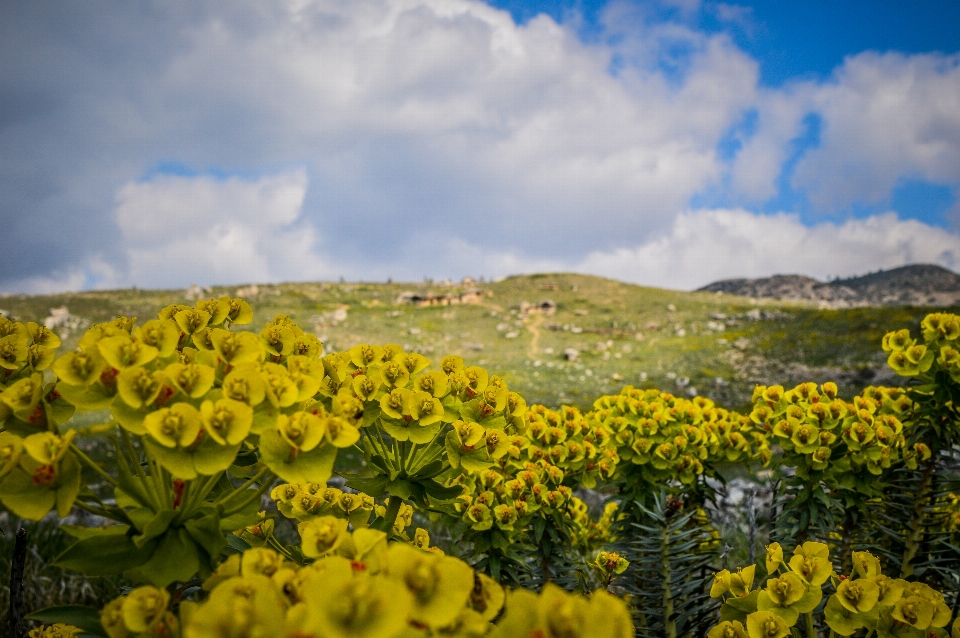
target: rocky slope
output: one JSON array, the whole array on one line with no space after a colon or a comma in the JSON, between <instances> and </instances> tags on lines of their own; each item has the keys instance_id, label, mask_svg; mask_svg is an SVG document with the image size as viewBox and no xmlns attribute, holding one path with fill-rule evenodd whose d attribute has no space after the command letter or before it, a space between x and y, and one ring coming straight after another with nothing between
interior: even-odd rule
<instances>
[{"instance_id":1,"label":"rocky slope","mask_svg":"<svg viewBox=\"0 0 960 638\"><path fill-rule=\"evenodd\" d=\"M713 282L698 291L716 292L747 297L783 300L813 301L824 307L893 306L951 306L960 305L960 275L937 265L915 264L855 277L824 282L801 275L776 275L768 278L748 279L729 279Z\"/></svg>"}]
</instances>

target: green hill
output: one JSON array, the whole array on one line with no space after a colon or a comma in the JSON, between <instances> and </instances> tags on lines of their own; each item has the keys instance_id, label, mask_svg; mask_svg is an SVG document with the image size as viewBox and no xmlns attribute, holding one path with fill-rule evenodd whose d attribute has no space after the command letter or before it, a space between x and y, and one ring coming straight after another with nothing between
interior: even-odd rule
<instances>
[{"instance_id":1,"label":"green hill","mask_svg":"<svg viewBox=\"0 0 960 638\"><path fill-rule=\"evenodd\" d=\"M8 296L0 299L0 310L22 321L50 322L71 348L86 326L121 314L149 319L165 304L190 302L198 293L208 297L226 294L245 297L256 308L255 329L278 313L285 313L324 341L326 349L344 349L360 343L397 343L436 359L445 354L457 354L500 375L531 401L553 406L563 403L585 406L601 394L617 391L623 384L658 387L675 393L700 393L732 408L742 407L750 398L754 384L835 380L848 395L869 384L896 383L878 343L888 329L916 326L930 308L900 307L866 307L826 310L809 303L751 299L712 292L682 292L645 287L589 276L570 274L543 274L512 277L492 283L303 283L170 291L116 290L41 296Z\"/></svg>"}]
</instances>

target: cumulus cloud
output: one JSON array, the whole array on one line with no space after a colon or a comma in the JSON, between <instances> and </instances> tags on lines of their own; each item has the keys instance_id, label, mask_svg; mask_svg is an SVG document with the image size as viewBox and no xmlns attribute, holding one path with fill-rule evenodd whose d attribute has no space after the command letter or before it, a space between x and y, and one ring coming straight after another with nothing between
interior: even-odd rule
<instances>
[{"instance_id":1,"label":"cumulus cloud","mask_svg":"<svg viewBox=\"0 0 960 638\"><path fill-rule=\"evenodd\" d=\"M478 0L266 0L256 3L160 2L112 7L39 1L0 5L0 210L5 236L0 254L0 290L33 290L114 285L179 286L193 283L344 276L363 278L492 275L513 269L574 268L598 256L639 250L675 232L692 199L706 189L729 188L738 203L755 207L774 198L805 116L816 112L823 119L821 145L802 156L792 180L819 206L884 197L901 177L930 179L960 189L956 58L865 54L848 59L828 83L803 82L775 90L758 86L758 65L724 33L707 33L691 26L698 11L730 12L732 5L664 0L680 18L664 20L626 3L610 3L597 41L582 42L575 27L541 15L524 24ZM730 159L717 148L751 112L756 125L737 134L743 147ZM165 175L156 168L172 161L201 176Z\"/></svg>"},{"instance_id":2,"label":"cumulus cloud","mask_svg":"<svg viewBox=\"0 0 960 638\"><path fill-rule=\"evenodd\" d=\"M741 209L691 211L678 216L671 230L662 237L638 247L593 253L578 265L578 270L644 284L679 289L694 289L720 279L742 277L761 277L776 273L799 273L824 280L830 277L856 275L879 269L888 269L911 263L935 263L955 270L960 264L960 237L915 220L900 220L894 212L840 223L826 223L806 227L795 214L759 215Z\"/></svg>"},{"instance_id":3,"label":"cumulus cloud","mask_svg":"<svg viewBox=\"0 0 960 638\"><path fill-rule=\"evenodd\" d=\"M868 52L846 59L831 81L816 90L812 96L814 107L823 119L820 146L800 160L794 178L795 185L805 190L813 202L822 208L841 207L858 201L872 203L884 201L903 177L960 187L960 55L947 56L936 54L907 56L899 53L880 54Z\"/></svg>"},{"instance_id":4,"label":"cumulus cloud","mask_svg":"<svg viewBox=\"0 0 960 638\"><path fill-rule=\"evenodd\" d=\"M92 288L106 289L133 286L152 288L171 288L185 286L184 282L204 285L320 279L338 275L316 253L316 231L300 219L308 180L303 170L254 179L232 177L160 175L148 180L126 183L117 192L113 216L120 233L120 245L124 247L119 266L111 265L98 255L47 276L36 276L18 281L19 289L38 294Z\"/></svg>"},{"instance_id":5,"label":"cumulus cloud","mask_svg":"<svg viewBox=\"0 0 960 638\"><path fill-rule=\"evenodd\" d=\"M331 271L315 253L316 236L312 228L298 223L308 182L303 170L250 181L235 177L220 179L209 176L160 176L149 181L125 184L118 192L115 218L123 237L127 260L124 279L144 287L176 287L186 281L202 284L225 284L241 282L316 279L331 275Z\"/></svg>"}]
</instances>

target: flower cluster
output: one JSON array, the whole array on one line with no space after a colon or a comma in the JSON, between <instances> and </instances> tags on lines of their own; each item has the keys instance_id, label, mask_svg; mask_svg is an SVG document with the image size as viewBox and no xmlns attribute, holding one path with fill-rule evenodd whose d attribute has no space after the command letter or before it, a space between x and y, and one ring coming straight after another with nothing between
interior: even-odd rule
<instances>
[{"instance_id":1,"label":"flower cluster","mask_svg":"<svg viewBox=\"0 0 960 638\"><path fill-rule=\"evenodd\" d=\"M921 442L908 447L905 434L911 423L904 424L900 419L913 402L901 388L869 387L850 402L838 398L836 384L828 382L818 386L814 383L803 383L787 391L781 386L756 386L754 393L754 408L749 418L769 432L769 440L785 451L784 464L797 468L798 475L805 476L814 473L833 476L834 484L870 493L874 478L902 459L910 468L930 454L930 449Z\"/></svg>"},{"instance_id":2,"label":"flower cluster","mask_svg":"<svg viewBox=\"0 0 960 638\"><path fill-rule=\"evenodd\" d=\"M889 354L887 361L891 368L901 376L912 377L928 373L933 368L945 371L956 381L960 383L960 351L955 345L960 333L960 316L946 313L934 313L926 316L921 323L921 335L924 343L920 344L912 338L909 329L904 329L887 333L882 339L882 349Z\"/></svg>"},{"instance_id":3,"label":"flower cluster","mask_svg":"<svg viewBox=\"0 0 960 638\"><path fill-rule=\"evenodd\" d=\"M765 463L770 458L763 434L749 418L716 406L711 400L703 397L686 399L653 389L643 390L626 385L619 395L607 395L595 401L594 408L587 416L588 422L597 424L611 432L618 456L622 461L619 474L631 485L659 486L676 481L689 484L706 471L711 472L717 464L761 458Z\"/></svg>"},{"instance_id":4,"label":"flower cluster","mask_svg":"<svg viewBox=\"0 0 960 638\"><path fill-rule=\"evenodd\" d=\"M824 621L835 635L850 636L862 628L879 638L930 638L947 636L946 629L952 615L941 594L927 585L883 576L879 560L868 552L852 552L853 575L837 575L830 560L828 545L810 540L797 547L789 561L785 561L782 548L776 542L767 547L765 566L769 576L764 589L753 589L756 565L733 572L724 570L716 574L710 596L725 598L721 610L721 622L707 633L709 638L784 638L791 635L791 629L804 617L809 636L815 625L814 613L823 599L823 586L829 582L836 590L822 608ZM953 636L960 634L960 618L953 625Z\"/></svg>"},{"instance_id":5,"label":"flower cluster","mask_svg":"<svg viewBox=\"0 0 960 638\"><path fill-rule=\"evenodd\" d=\"M578 638L626 638L633 635L633 627L624 602L601 591L586 599L548 586L541 595L520 591L507 595L496 582L457 559L402 543L388 543L387 534L367 527L348 532L346 521L328 515L310 519L302 539L302 562L292 561L270 548L254 548L230 556L203 582L204 602L176 601L167 590L141 585L108 603L98 614L104 634L110 638L178 638L228 638L236 636L274 636L280 638L416 638L442 637L470 638L539 635ZM31 632L31 638L65 638L78 635L77 627L56 625Z\"/></svg>"},{"instance_id":6,"label":"flower cluster","mask_svg":"<svg viewBox=\"0 0 960 638\"><path fill-rule=\"evenodd\" d=\"M504 531L513 531L525 527L537 511L546 516L552 513L585 512L586 506L573 496L570 485L584 484L579 479L595 478L601 471L600 466L615 468L615 451L609 447L609 433L601 428L590 428L578 409L566 406L557 412L538 405L526 411L523 433L499 437L502 446L490 454L497 463L480 467L460 462L462 473L449 479L447 483L462 485L466 488L458 503L458 508L472 529L480 531L495 527ZM456 423L454 430L448 437L448 451L454 443L453 438L463 441L471 425L462 423L458 432ZM576 521L583 518L574 514Z\"/></svg>"}]
</instances>

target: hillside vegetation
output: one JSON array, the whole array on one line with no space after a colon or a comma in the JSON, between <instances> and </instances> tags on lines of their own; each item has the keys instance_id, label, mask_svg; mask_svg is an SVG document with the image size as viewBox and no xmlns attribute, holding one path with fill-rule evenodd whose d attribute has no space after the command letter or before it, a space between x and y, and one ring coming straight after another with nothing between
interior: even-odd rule
<instances>
[{"instance_id":1,"label":"hillside vegetation","mask_svg":"<svg viewBox=\"0 0 960 638\"><path fill-rule=\"evenodd\" d=\"M733 409L748 403L754 384L776 381L785 385L811 379L836 381L847 396L867 385L896 382L878 345L889 325L915 328L930 308L889 306L836 309L818 308L815 302L752 299L713 292L683 292L638 286L591 276L568 274L538 274L485 283L301 283L166 291L124 290L0 298L0 311L21 321L48 322L71 348L87 326L120 315L152 318L162 306L226 294L246 297L258 312L252 327L258 329L277 313L285 313L321 338L327 351L345 349L360 343L393 343L428 354L455 353L476 364L505 372L509 383L531 401L556 406L562 403L581 406L626 384L660 388L677 394L706 395Z\"/></svg>"}]
</instances>

